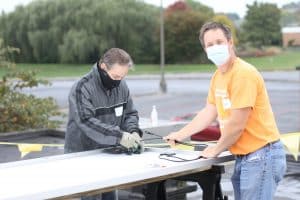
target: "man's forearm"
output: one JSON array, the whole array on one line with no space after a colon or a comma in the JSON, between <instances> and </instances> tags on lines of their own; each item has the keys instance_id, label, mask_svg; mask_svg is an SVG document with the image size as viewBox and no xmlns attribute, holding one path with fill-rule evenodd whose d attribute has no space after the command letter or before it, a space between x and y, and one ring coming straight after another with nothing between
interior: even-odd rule
<instances>
[{"instance_id":1,"label":"man's forearm","mask_svg":"<svg viewBox=\"0 0 300 200\"><path fill-rule=\"evenodd\" d=\"M221 136L217 143L216 148L216 153L218 154L229 148L231 146L238 140L242 133L243 129L239 124L235 124L234 122L227 122L229 123L225 123L224 128L222 132Z\"/></svg>"},{"instance_id":2,"label":"man's forearm","mask_svg":"<svg viewBox=\"0 0 300 200\"><path fill-rule=\"evenodd\" d=\"M244 107L246 108L235 109L231 110L231 114L230 118L226 121L224 122L223 127L224 127L221 131L221 138L219 139L217 144L215 148L216 154L218 154L225 150L231 146L238 140L246 126L248 119L248 118L251 113L251 107Z\"/></svg>"},{"instance_id":3,"label":"man's forearm","mask_svg":"<svg viewBox=\"0 0 300 200\"><path fill-rule=\"evenodd\" d=\"M215 115L208 112L206 111L208 110L203 109L198 113L194 119L179 131L180 133L180 139L183 139L189 137L194 134L204 129L211 124L214 119L215 121Z\"/></svg>"}]
</instances>

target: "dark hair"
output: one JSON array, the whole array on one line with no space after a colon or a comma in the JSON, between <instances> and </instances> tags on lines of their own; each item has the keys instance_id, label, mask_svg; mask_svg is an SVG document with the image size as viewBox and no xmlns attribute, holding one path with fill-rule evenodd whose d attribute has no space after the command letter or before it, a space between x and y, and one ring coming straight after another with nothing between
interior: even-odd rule
<instances>
[{"instance_id":1,"label":"dark hair","mask_svg":"<svg viewBox=\"0 0 300 200\"><path fill-rule=\"evenodd\" d=\"M207 31L216 29L220 29L224 34L228 41L229 40L233 37L232 36L231 31L229 27L221 23L217 22L207 22L201 27L200 32L199 39L201 44L203 48L205 47L204 40L204 35Z\"/></svg>"},{"instance_id":2,"label":"dark hair","mask_svg":"<svg viewBox=\"0 0 300 200\"><path fill-rule=\"evenodd\" d=\"M133 65L133 62L130 56L127 52L122 49L118 48L112 48L107 51L106 51L99 61L99 64L103 63L107 65L108 70L111 69L114 64L127 65L130 69Z\"/></svg>"}]
</instances>

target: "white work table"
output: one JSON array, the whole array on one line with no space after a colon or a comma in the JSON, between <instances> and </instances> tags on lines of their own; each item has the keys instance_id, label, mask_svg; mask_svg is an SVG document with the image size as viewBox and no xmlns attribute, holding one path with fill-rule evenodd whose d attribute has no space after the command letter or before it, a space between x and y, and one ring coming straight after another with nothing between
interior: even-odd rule
<instances>
[{"instance_id":1,"label":"white work table","mask_svg":"<svg viewBox=\"0 0 300 200\"><path fill-rule=\"evenodd\" d=\"M199 157L199 152L193 151L184 151L161 148L150 148L141 154L134 154L130 155L124 154L111 154L98 150L40 158L36 159L0 164L0 199L44 199L75 196L93 191L101 192L105 192L117 189L124 188L179 176L209 169L214 164L228 162L234 159L230 153L226 152L222 153L218 158L210 159L202 159L186 162L173 162L159 159L159 154L168 151L175 151L176 155L188 159Z\"/></svg>"}]
</instances>

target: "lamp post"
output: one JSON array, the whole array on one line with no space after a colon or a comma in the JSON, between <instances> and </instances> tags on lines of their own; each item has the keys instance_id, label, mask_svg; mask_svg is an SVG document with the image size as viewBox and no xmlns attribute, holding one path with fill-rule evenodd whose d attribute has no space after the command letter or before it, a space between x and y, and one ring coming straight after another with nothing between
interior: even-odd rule
<instances>
[{"instance_id":1,"label":"lamp post","mask_svg":"<svg viewBox=\"0 0 300 200\"><path fill-rule=\"evenodd\" d=\"M160 15L160 70L161 74L160 85L160 90L162 93L166 93L167 91L167 87L164 74L165 55L164 48L164 15L163 4L163 0L161 0Z\"/></svg>"}]
</instances>

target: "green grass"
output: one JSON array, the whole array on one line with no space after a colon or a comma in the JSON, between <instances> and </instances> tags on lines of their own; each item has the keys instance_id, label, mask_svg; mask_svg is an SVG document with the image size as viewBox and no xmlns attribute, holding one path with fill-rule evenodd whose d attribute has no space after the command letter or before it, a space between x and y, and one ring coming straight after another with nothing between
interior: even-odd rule
<instances>
[{"instance_id":1,"label":"green grass","mask_svg":"<svg viewBox=\"0 0 300 200\"><path fill-rule=\"evenodd\" d=\"M287 51L275 56L271 56L256 58L246 58L245 60L257 67L260 70L294 70L296 66L299 66L300 64L300 51Z\"/></svg>"},{"instance_id":2,"label":"green grass","mask_svg":"<svg viewBox=\"0 0 300 200\"><path fill-rule=\"evenodd\" d=\"M32 70L36 71L38 77L72 77L81 76L87 73L91 69L91 65L85 64L80 65L72 64L27 64L19 63L15 66L19 69L23 71L32 71ZM0 75L4 74L4 69L0 69Z\"/></svg>"},{"instance_id":3,"label":"green grass","mask_svg":"<svg viewBox=\"0 0 300 200\"><path fill-rule=\"evenodd\" d=\"M36 70L38 77L45 77L49 78L58 77L78 77L83 75L90 71L92 64L24 64L20 63L16 66L22 70ZM261 71L266 70L291 70L296 68L294 67L300 65L300 51L287 51L275 56L262 57L248 58L244 59L249 62L255 66ZM215 70L215 67L211 64L178 64L174 65L165 65L165 73L181 73L204 72L211 72ZM134 70L130 71L129 74L160 74L160 65L152 65L136 64ZM6 72L0 68L0 77Z\"/></svg>"}]
</instances>

